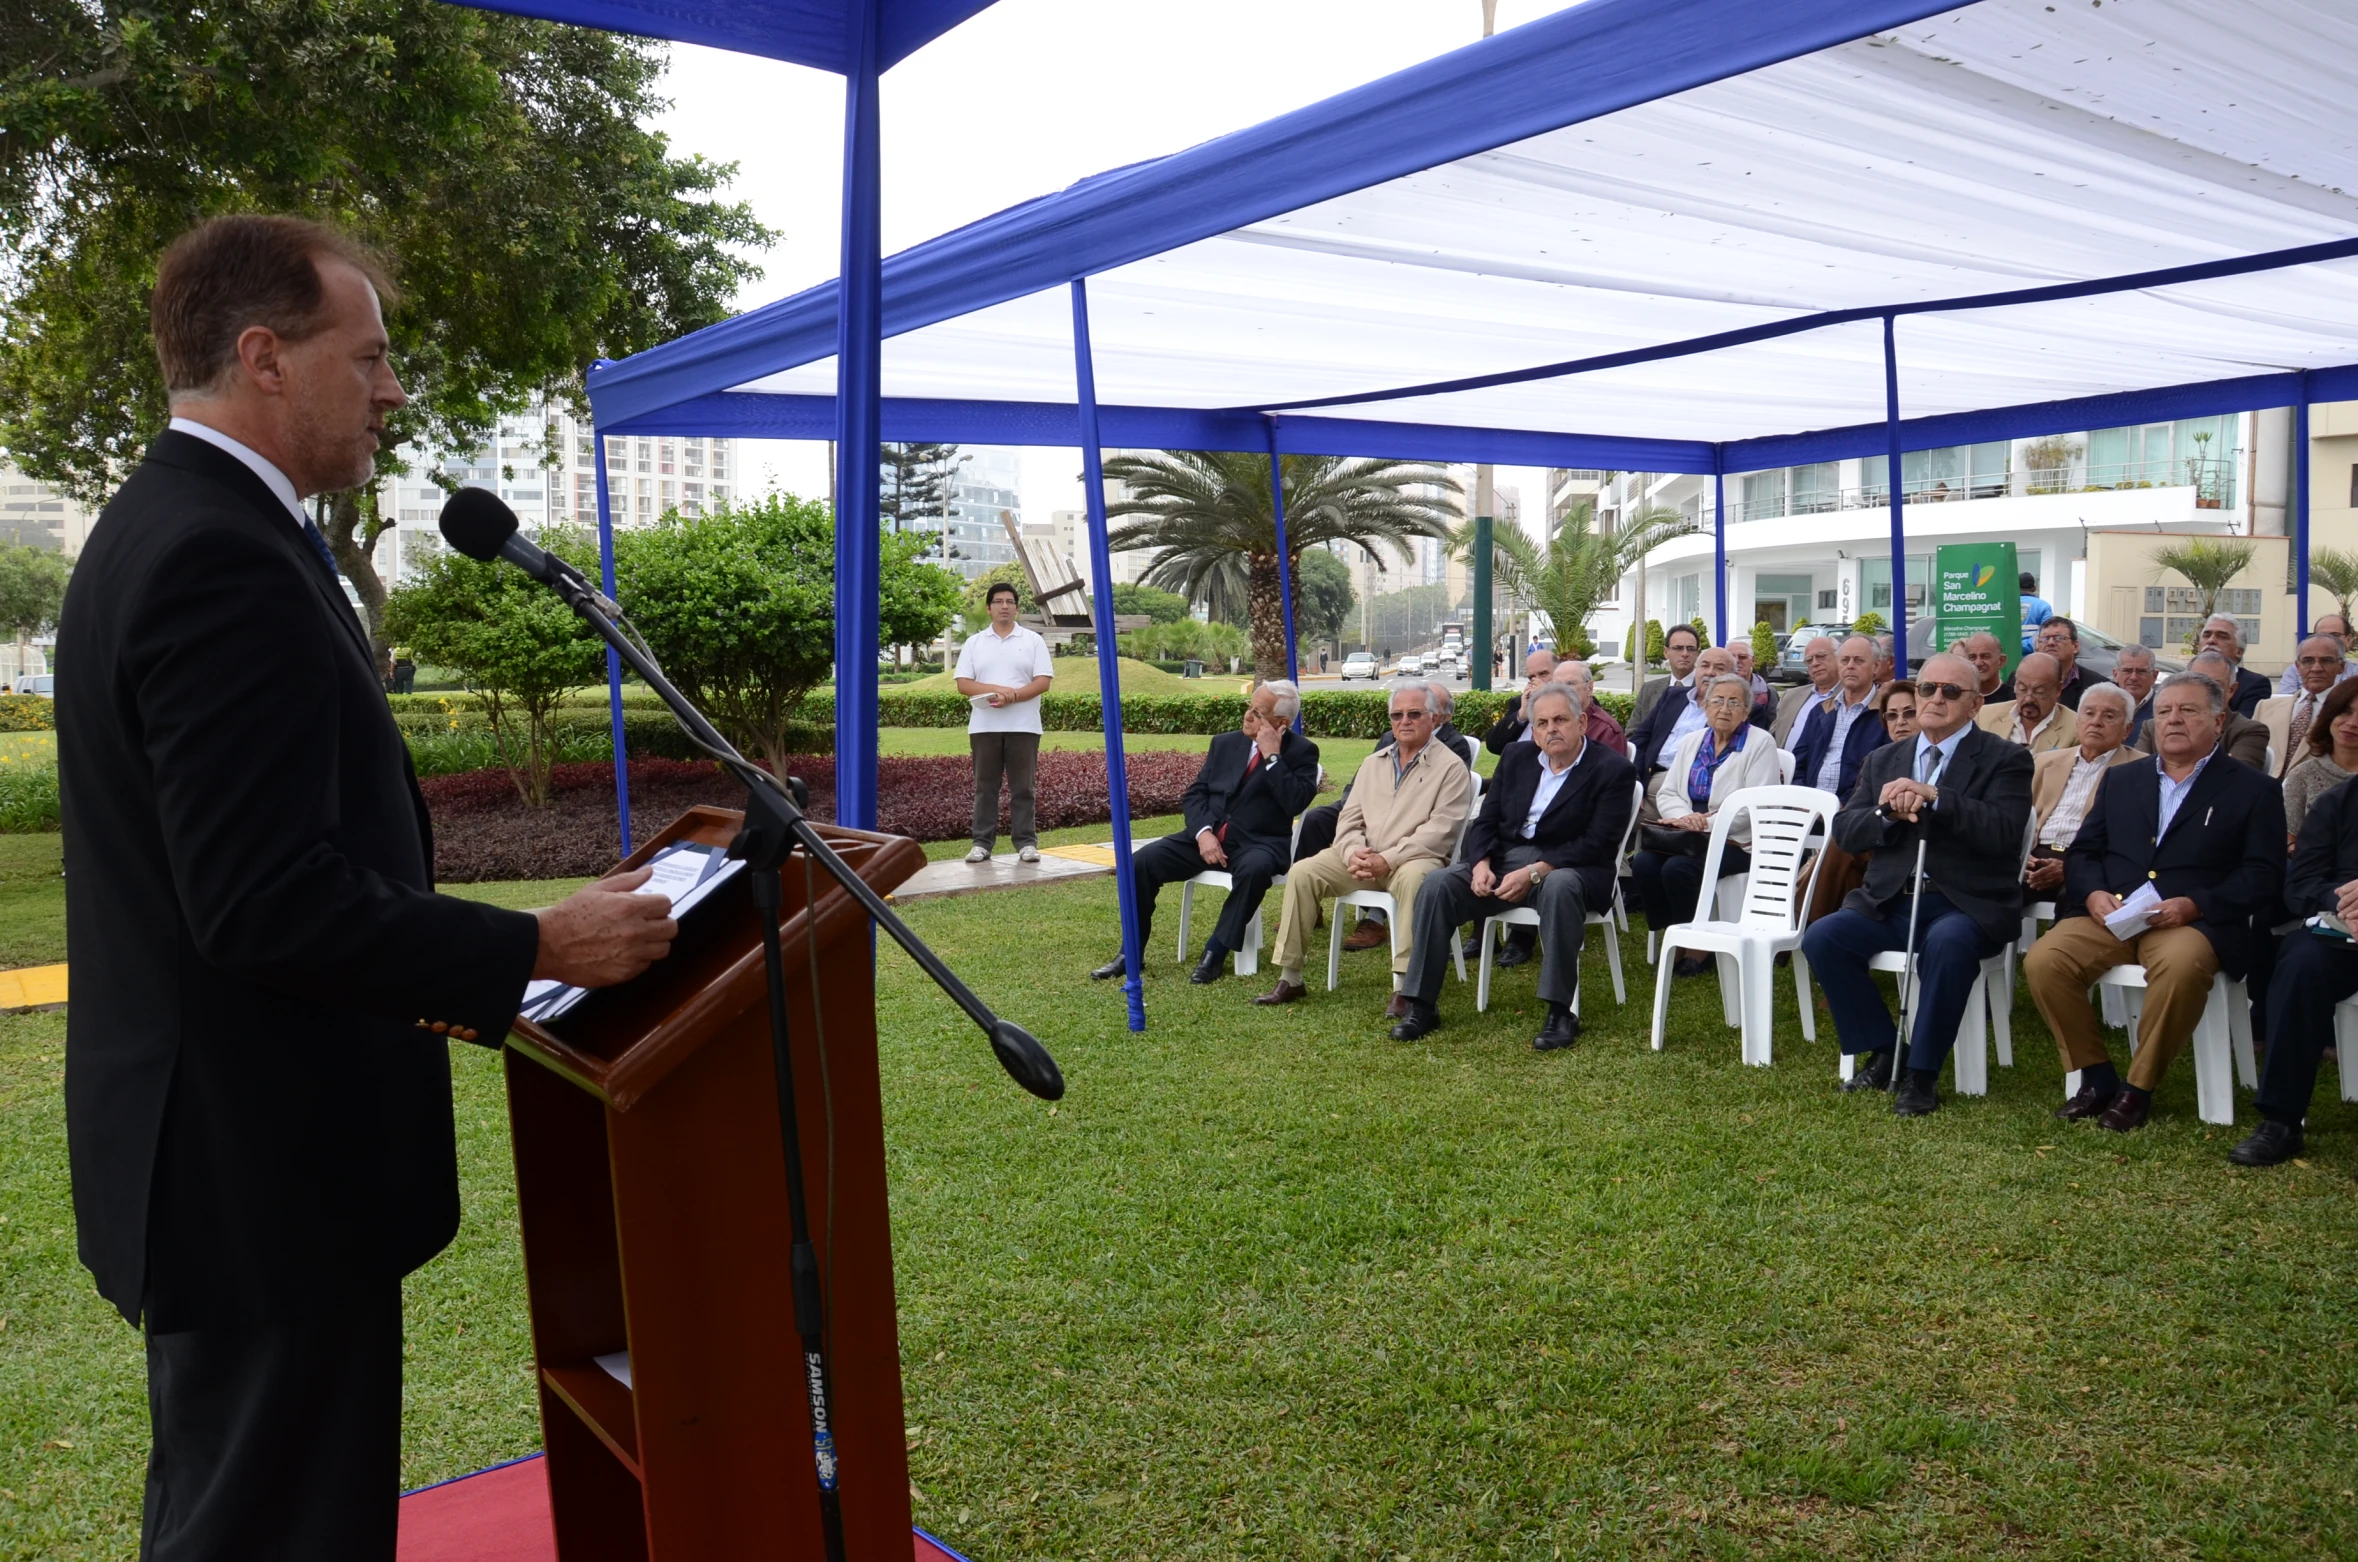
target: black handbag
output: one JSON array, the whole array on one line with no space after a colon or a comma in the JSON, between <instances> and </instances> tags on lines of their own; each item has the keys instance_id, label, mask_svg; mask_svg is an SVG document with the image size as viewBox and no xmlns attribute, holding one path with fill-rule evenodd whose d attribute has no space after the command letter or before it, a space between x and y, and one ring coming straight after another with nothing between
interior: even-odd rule
<instances>
[{"instance_id":1,"label":"black handbag","mask_svg":"<svg viewBox=\"0 0 2358 1562\"><path fill-rule=\"evenodd\" d=\"M1642 848L1665 856L1690 856L1701 858L1707 854L1710 838L1709 831L1693 831L1660 824L1645 824L1640 827Z\"/></svg>"}]
</instances>

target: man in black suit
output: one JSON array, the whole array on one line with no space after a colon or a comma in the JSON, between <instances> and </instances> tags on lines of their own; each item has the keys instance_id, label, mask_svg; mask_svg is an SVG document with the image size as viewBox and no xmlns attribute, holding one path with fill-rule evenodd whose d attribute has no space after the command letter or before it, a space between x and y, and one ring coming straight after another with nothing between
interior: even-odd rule
<instances>
[{"instance_id":1,"label":"man in black suit","mask_svg":"<svg viewBox=\"0 0 2358 1562\"><path fill-rule=\"evenodd\" d=\"M385 414L405 400L388 363L375 266L332 231L288 218L218 218L176 241L159 264L153 332L174 416L92 529L63 611L62 657L73 670L57 704L74 1000L68 1012L67 1122L80 1255L106 1298L146 1332L153 1449L146 1479L143 1558L394 1557L399 1471L402 1278L448 1243L460 1219L447 1037L498 1046L533 975L599 986L631 977L669 947L668 901L629 893L646 874L613 878L537 916L434 895L429 820L360 627L300 498L370 482Z\"/></svg>"},{"instance_id":2,"label":"man in black suit","mask_svg":"<svg viewBox=\"0 0 2358 1562\"><path fill-rule=\"evenodd\" d=\"M1318 791L1318 747L1291 728L1301 702L1295 684L1275 679L1258 685L1251 696L1239 730L1216 737L1182 802L1184 829L1147 845L1133 856L1142 950L1149 942L1156 898L1162 885L1185 881L1211 868L1227 871L1233 880L1215 929L1189 979L1205 985L1221 979L1228 955L1243 945L1247 929L1274 878L1285 871L1292 858L1293 822ZM1125 976L1125 957L1118 956L1090 973L1099 980Z\"/></svg>"},{"instance_id":3,"label":"man in black suit","mask_svg":"<svg viewBox=\"0 0 2358 1562\"><path fill-rule=\"evenodd\" d=\"M2031 806L2033 764L2028 751L1974 725L1979 706L1977 670L1963 656L1943 652L1926 660L1917 685L1920 732L1913 742L1886 745L1869 756L1832 832L1835 843L1851 853L1873 853L1863 886L1847 896L1841 909L1809 925L1802 947L1832 1009L1844 1053L1865 1056L1846 1089L1878 1089L1890 1083L1897 1029L1867 966L1871 956L1906 947L1917 844L1926 843L1925 874L1916 914L1918 995L1907 1067L1893 1104L1899 1116L1923 1116L1940 1105L1934 1082L1956 1036L1978 967L2018 931L2022 900L2019 864Z\"/></svg>"},{"instance_id":4,"label":"man in black suit","mask_svg":"<svg viewBox=\"0 0 2358 1562\"><path fill-rule=\"evenodd\" d=\"M2254 1167L2280 1164L2304 1153L2303 1129L2325 1050L2336 1045L2336 1006L2358 993L2358 946L2330 926L2293 928L2279 943L2263 1016L2267 1050L2255 1103L2262 1121L2228 1153L2234 1163ZM2309 807L2292 854L2283 898L2291 916L2305 920L2324 915L2358 927L2358 788L2346 782L2325 792ZM2345 1046L2338 1065L2344 1070L2358 1068L2358 1060ZM2268 936L2264 928L2254 930L2255 942Z\"/></svg>"},{"instance_id":5,"label":"man in black suit","mask_svg":"<svg viewBox=\"0 0 2358 1562\"><path fill-rule=\"evenodd\" d=\"M1627 732L1628 753L1641 777L1650 777L1662 767L1661 757L1683 735L1706 726L1701 695L1714 677L1735 674L1734 656L1723 648L1706 648L1695 659L1691 688L1676 689L1656 703L1650 713ZM1773 710L1756 704L1748 715L1748 723L1767 731L1773 721Z\"/></svg>"},{"instance_id":6,"label":"man in black suit","mask_svg":"<svg viewBox=\"0 0 2358 1562\"><path fill-rule=\"evenodd\" d=\"M2285 810L2279 785L2264 773L2230 759L2220 739L2227 712L2222 692L2210 678L2188 672L2164 680L2154 694L2151 727L2158 754L2107 773L2066 857L2058 920L2024 957L2025 981L2056 1039L2066 1071L2079 1070L2081 1086L2056 1115L2067 1120L2096 1118L2102 1128L2125 1133L2148 1121L2153 1091L2202 1018L2216 974L2242 980L2253 962L2253 917L2275 906L2284 881ZM2087 989L2103 973L2127 962L2144 966L2147 982L2137 1042L2125 1082L2111 1061ZM2161 898L2138 930L2117 938L2103 921L2145 885Z\"/></svg>"},{"instance_id":7,"label":"man in black suit","mask_svg":"<svg viewBox=\"0 0 2358 1562\"><path fill-rule=\"evenodd\" d=\"M2206 620L2198 640L2198 653L2215 651L2226 660L2233 672L2234 686L2227 694L2227 706L2237 715L2248 720L2254 717L2259 702L2274 695L2274 687L2269 679L2242 666L2246 650L2243 628L2239 619L2221 613Z\"/></svg>"},{"instance_id":8,"label":"man in black suit","mask_svg":"<svg viewBox=\"0 0 2358 1562\"><path fill-rule=\"evenodd\" d=\"M1539 912L1542 967L1537 988L1548 1015L1533 1045L1541 1051L1571 1046L1580 1032L1574 1013L1587 911L1608 905L1619 851L1631 815L1635 774L1629 759L1585 737L1579 703L1567 686L1551 683L1531 697L1534 740L1508 749L1465 836L1461 864L1426 876L1414 906L1414 961L1400 988L1410 1011L1390 1032L1396 1040L1415 1040L1439 1028L1438 1000L1454 928L1525 904Z\"/></svg>"},{"instance_id":9,"label":"man in black suit","mask_svg":"<svg viewBox=\"0 0 2358 1562\"><path fill-rule=\"evenodd\" d=\"M1877 647L1867 636L1846 637L1837 654L1838 683L1833 695L1817 703L1802 717L1790 747L1795 760L1794 783L1817 787L1847 800L1867 757L1889 741L1888 729L1873 708Z\"/></svg>"},{"instance_id":10,"label":"man in black suit","mask_svg":"<svg viewBox=\"0 0 2358 1562\"><path fill-rule=\"evenodd\" d=\"M1696 686L1697 660L1703 649L1701 636L1690 623L1671 625L1664 635L1664 659L1669 671L1668 675L1643 682L1637 694L1632 711L1633 724L1643 724L1661 700L1682 694L1691 697Z\"/></svg>"},{"instance_id":11,"label":"man in black suit","mask_svg":"<svg viewBox=\"0 0 2358 1562\"><path fill-rule=\"evenodd\" d=\"M1499 716L1483 737L1483 744L1494 755L1502 754L1509 745L1528 738L1530 722L1523 712L1528 697L1550 681L1557 665L1556 655L1548 649L1534 649L1525 659L1526 682L1522 690L1509 700Z\"/></svg>"}]
</instances>

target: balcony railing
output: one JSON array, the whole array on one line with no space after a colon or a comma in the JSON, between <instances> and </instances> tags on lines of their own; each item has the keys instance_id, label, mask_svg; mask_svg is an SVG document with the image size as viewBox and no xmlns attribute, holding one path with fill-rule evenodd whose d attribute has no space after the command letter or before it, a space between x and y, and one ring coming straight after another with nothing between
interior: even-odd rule
<instances>
[{"instance_id":1,"label":"balcony railing","mask_svg":"<svg viewBox=\"0 0 2358 1562\"><path fill-rule=\"evenodd\" d=\"M1907 505L2054 494L2177 487L2194 487L2199 508L2226 508L2235 502L2235 459L2161 460L2094 467L2027 469L2008 473L1906 479L1902 486L1902 501ZM1728 508L1731 523L1887 507L1890 498L1887 484L1874 484L1847 488L1803 490L1762 500L1731 502Z\"/></svg>"}]
</instances>

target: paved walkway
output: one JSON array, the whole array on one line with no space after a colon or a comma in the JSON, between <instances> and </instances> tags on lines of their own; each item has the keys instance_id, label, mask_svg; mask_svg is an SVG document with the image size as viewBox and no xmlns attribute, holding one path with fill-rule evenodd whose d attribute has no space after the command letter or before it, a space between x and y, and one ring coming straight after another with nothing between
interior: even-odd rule
<instances>
[{"instance_id":1,"label":"paved walkway","mask_svg":"<svg viewBox=\"0 0 2358 1562\"><path fill-rule=\"evenodd\" d=\"M0 1013L60 1007L67 1001L67 966L63 963L0 971Z\"/></svg>"},{"instance_id":2,"label":"paved walkway","mask_svg":"<svg viewBox=\"0 0 2358 1562\"><path fill-rule=\"evenodd\" d=\"M959 858L929 863L894 892L892 898L896 903L1110 875L1114 867L1111 844L1058 846L1042 848L1042 860L1036 864L1023 864L1011 853L994 857L987 863L970 865Z\"/></svg>"}]
</instances>

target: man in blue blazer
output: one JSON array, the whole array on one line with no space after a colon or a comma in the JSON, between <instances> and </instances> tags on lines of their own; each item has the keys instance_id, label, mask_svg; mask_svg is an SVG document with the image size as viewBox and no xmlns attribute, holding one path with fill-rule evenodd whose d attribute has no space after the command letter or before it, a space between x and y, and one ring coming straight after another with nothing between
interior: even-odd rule
<instances>
[{"instance_id":1,"label":"man in blue blazer","mask_svg":"<svg viewBox=\"0 0 2358 1562\"><path fill-rule=\"evenodd\" d=\"M1414 960L1401 985L1410 1011L1390 1032L1396 1040L1415 1040L1441 1027L1437 1006L1454 929L1521 905L1537 910L1542 965L1537 989L1548 1015L1533 1045L1543 1052L1569 1046L1579 1037L1579 1020L1572 1012L1588 911L1609 904L1619 848L1634 807L1635 770L1628 758L1586 738L1580 705L1566 685L1549 683L1528 700L1534 738L1508 746L1464 838L1461 864L1426 876L1414 903Z\"/></svg>"},{"instance_id":2,"label":"man in blue blazer","mask_svg":"<svg viewBox=\"0 0 2358 1562\"><path fill-rule=\"evenodd\" d=\"M1867 636L1850 636L1837 652L1838 683L1832 695L1813 704L1798 722L1789 748L1795 758L1794 783L1817 787L1847 800L1867 756L1888 741L1887 730L1872 708L1878 650Z\"/></svg>"}]
</instances>

